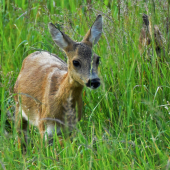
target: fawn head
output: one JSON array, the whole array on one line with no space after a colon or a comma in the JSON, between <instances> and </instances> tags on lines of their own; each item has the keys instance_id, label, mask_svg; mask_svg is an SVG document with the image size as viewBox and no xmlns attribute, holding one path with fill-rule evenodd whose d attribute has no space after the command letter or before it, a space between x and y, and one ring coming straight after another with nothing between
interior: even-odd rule
<instances>
[{"instance_id":1,"label":"fawn head","mask_svg":"<svg viewBox=\"0 0 170 170\"><path fill-rule=\"evenodd\" d=\"M53 39L56 44L66 53L68 60L67 62L68 66L68 74L70 81L70 82L74 82L76 84L81 84L82 86L86 85L88 87L92 89L95 89L100 86L100 80L98 76L98 69L99 61L100 57L93 52L92 49L93 45L95 45L98 41L101 35L102 31L102 16L100 15L99 14L94 23L81 42L76 42L72 40L69 36L59 30L51 23L50 22L48 26Z\"/></svg>"},{"instance_id":2,"label":"fawn head","mask_svg":"<svg viewBox=\"0 0 170 170\"><path fill-rule=\"evenodd\" d=\"M144 13L142 17L143 19L143 26L145 29L142 35L143 41L147 42L146 43L146 45L150 45L152 42L153 37L152 36L152 31L151 26L152 26L149 20L149 17L145 14ZM154 33L153 31L155 49L158 56L160 57L161 53L161 49L163 49L163 37L161 32L158 26L156 25L154 25L153 27L154 29L153 28Z\"/></svg>"}]
</instances>

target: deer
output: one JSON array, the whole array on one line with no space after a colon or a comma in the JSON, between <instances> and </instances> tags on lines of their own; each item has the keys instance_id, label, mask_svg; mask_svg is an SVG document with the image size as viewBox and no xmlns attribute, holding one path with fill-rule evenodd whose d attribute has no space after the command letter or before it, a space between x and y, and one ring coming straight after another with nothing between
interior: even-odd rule
<instances>
[{"instance_id":1,"label":"deer","mask_svg":"<svg viewBox=\"0 0 170 170\"><path fill-rule=\"evenodd\" d=\"M98 76L98 69L100 58L92 49L95 44L99 41L102 33L102 16L98 15L92 26L85 35L81 42L77 42L71 39L68 35L56 28L56 26L52 23L48 23L48 28L53 40L58 47L64 51L67 57L67 63L54 54L46 51L37 51L30 54L23 60L22 67L18 76L14 87L16 108L15 115L15 122L17 130L26 132L29 123L38 128L42 139L47 136L52 139L56 132L57 136L62 135L65 129L72 131L77 122L81 120L83 104L82 97L82 91L84 86L85 86L91 89L97 89L100 85L100 79ZM70 127L66 128L66 125Z\"/></svg>"},{"instance_id":2,"label":"deer","mask_svg":"<svg viewBox=\"0 0 170 170\"><path fill-rule=\"evenodd\" d=\"M165 53L165 40L162 34L162 33L157 25L152 25L149 19L148 15L144 14L142 16L143 21L143 25L140 33L139 42L139 47L140 55L143 56L143 54L146 54L145 57L142 57L146 62L152 65L154 63L160 75L162 75L162 71L161 70L164 64L168 65L167 64L166 60L167 60ZM153 53L156 52L156 59L154 59ZM138 68L139 66L141 64L138 64Z\"/></svg>"},{"instance_id":3,"label":"deer","mask_svg":"<svg viewBox=\"0 0 170 170\"><path fill-rule=\"evenodd\" d=\"M159 59L159 60L163 59L164 55L165 57L164 43L164 39L160 30L158 26L156 25L153 26L153 37L152 34L152 26L150 20L149 22L149 18L148 15L144 14L142 16L143 21L143 25L140 33L139 44L139 48L141 53L143 53L143 49L146 48L148 49L148 55L147 53L148 57L147 59L150 61L151 60L150 55L151 55L151 51L152 49L148 47L151 46L152 41L154 40L154 47L157 55Z\"/></svg>"}]
</instances>

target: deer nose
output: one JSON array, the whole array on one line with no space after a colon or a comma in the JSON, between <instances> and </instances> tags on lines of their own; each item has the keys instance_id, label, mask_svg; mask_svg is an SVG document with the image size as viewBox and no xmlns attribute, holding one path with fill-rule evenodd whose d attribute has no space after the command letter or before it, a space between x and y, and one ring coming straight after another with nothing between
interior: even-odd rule
<instances>
[{"instance_id":1,"label":"deer nose","mask_svg":"<svg viewBox=\"0 0 170 170\"><path fill-rule=\"evenodd\" d=\"M86 84L87 87L94 89L98 88L100 85L100 79L98 78L94 78L96 79L89 79L87 83Z\"/></svg>"}]
</instances>

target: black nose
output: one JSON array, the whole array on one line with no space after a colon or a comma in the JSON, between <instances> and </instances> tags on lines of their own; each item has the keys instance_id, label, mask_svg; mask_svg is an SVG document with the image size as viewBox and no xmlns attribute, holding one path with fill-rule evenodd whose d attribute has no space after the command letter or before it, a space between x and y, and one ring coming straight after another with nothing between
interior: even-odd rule
<instances>
[{"instance_id":1,"label":"black nose","mask_svg":"<svg viewBox=\"0 0 170 170\"><path fill-rule=\"evenodd\" d=\"M98 88L100 85L100 79L98 78L94 79L89 79L87 84L86 82L86 86L91 88L94 89Z\"/></svg>"}]
</instances>

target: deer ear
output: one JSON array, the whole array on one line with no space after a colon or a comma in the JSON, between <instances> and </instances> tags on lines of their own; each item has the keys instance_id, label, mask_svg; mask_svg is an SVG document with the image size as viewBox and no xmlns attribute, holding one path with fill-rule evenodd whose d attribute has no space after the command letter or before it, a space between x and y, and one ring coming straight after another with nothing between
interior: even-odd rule
<instances>
[{"instance_id":1,"label":"deer ear","mask_svg":"<svg viewBox=\"0 0 170 170\"><path fill-rule=\"evenodd\" d=\"M100 15L99 14L91 28L87 33L83 39L82 42L83 42L90 45L91 46L96 44L99 40L101 36L102 30L102 16Z\"/></svg>"},{"instance_id":2,"label":"deer ear","mask_svg":"<svg viewBox=\"0 0 170 170\"><path fill-rule=\"evenodd\" d=\"M63 33L55 27L55 25L51 23L49 23L48 26L50 32L54 41L57 45L59 47L65 51L70 51L73 47L74 41L72 40L71 39L69 36Z\"/></svg>"}]
</instances>

